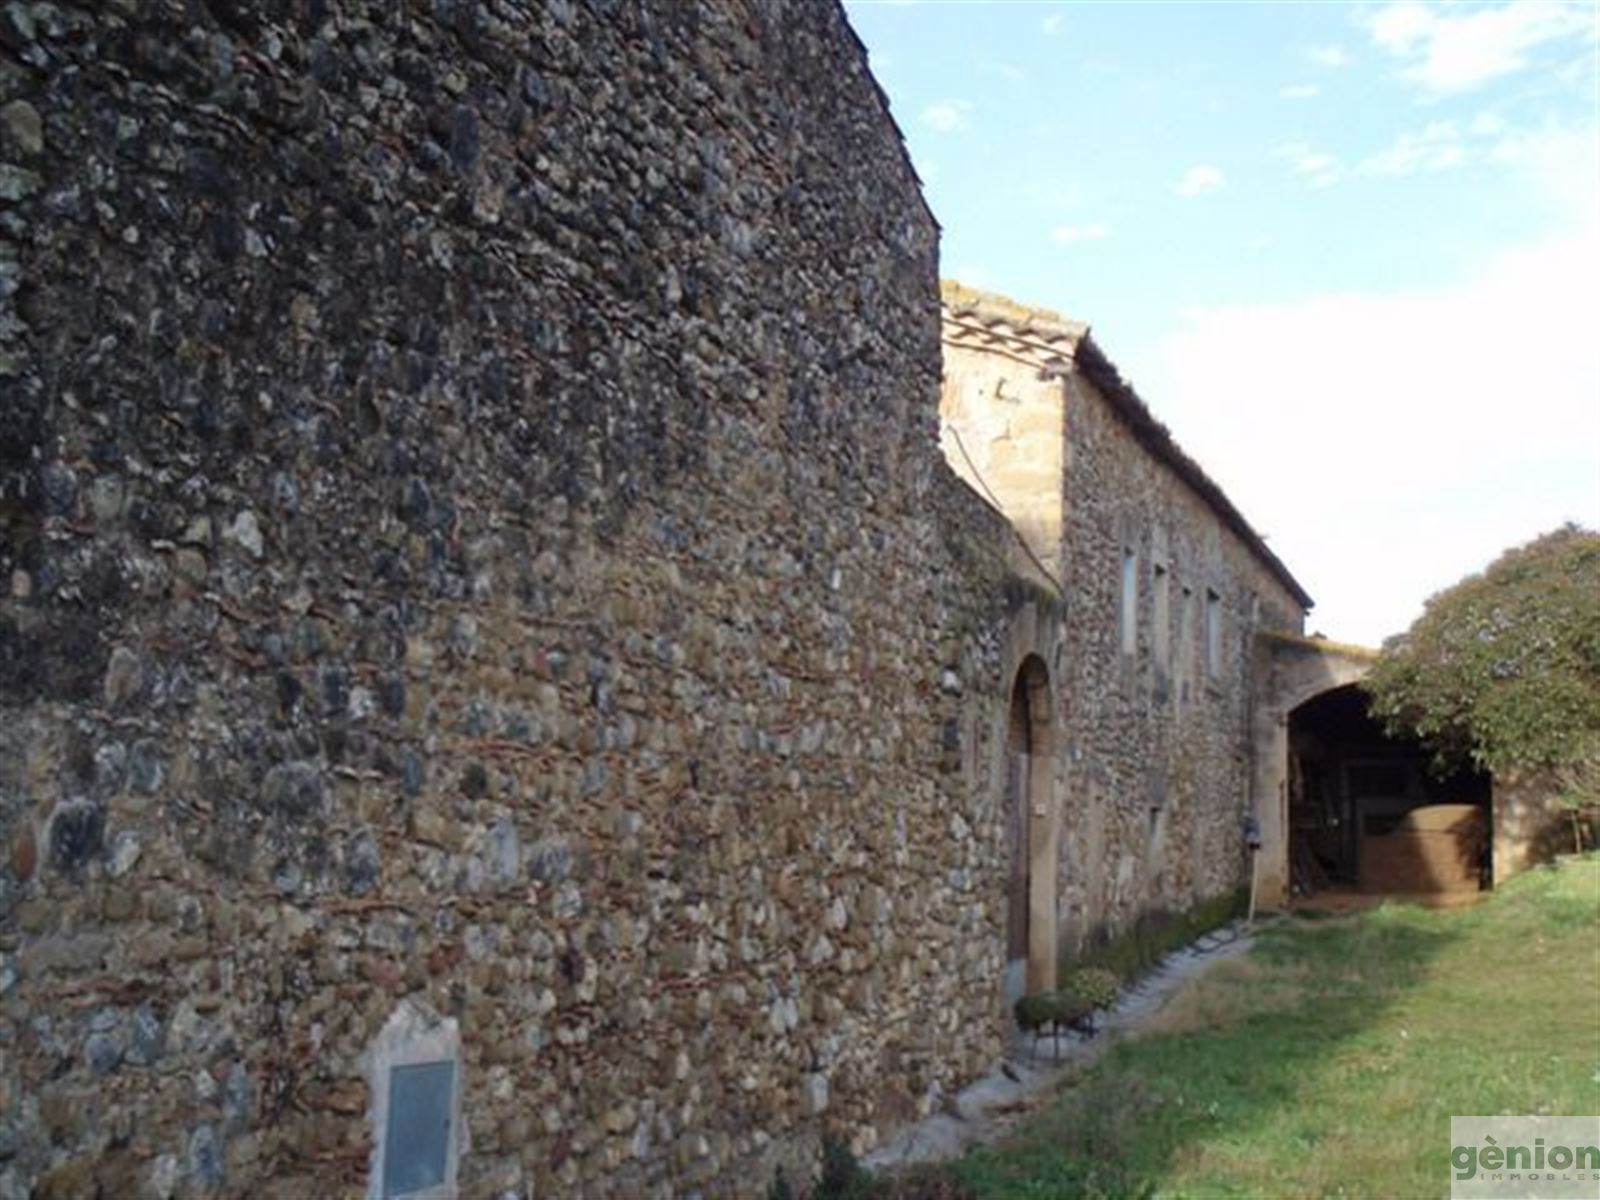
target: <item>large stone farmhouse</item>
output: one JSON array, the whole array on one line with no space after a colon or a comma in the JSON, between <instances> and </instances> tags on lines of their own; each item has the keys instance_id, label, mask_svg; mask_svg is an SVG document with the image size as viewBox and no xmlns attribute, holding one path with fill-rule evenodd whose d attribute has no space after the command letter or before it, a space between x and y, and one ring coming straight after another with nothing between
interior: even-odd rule
<instances>
[{"instance_id":1,"label":"large stone farmhouse","mask_svg":"<svg viewBox=\"0 0 1600 1200\"><path fill-rule=\"evenodd\" d=\"M1307 595L1077 325L938 283L936 226L864 56L838 5L817 0L547 0L535 4L276 0L261 4L6 4L0 21L0 1197L744 1196L810 1171L824 1136L866 1151L999 1061L1013 1032L1008 1000L1144 915L1230 897L1251 882L1247 821L1266 839L1256 884L1273 899L1288 887L1289 706L1360 674L1301 635Z\"/></svg>"},{"instance_id":2,"label":"large stone farmhouse","mask_svg":"<svg viewBox=\"0 0 1600 1200\"><path fill-rule=\"evenodd\" d=\"M1011 927L1038 931L1012 943L1013 961L1027 956L1029 987L1050 986L1060 957L1091 937L1123 929L1143 912L1185 910L1239 888L1246 880L1252 744L1253 650L1260 630L1299 635L1311 599L1215 484L1180 448L1102 352L1084 325L950 282L942 288L941 442L951 466L1005 513L1054 599L1039 678L1048 681L1048 753L1026 769L1033 822L1027 827L1025 888L1033 900Z\"/></svg>"}]
</instances>

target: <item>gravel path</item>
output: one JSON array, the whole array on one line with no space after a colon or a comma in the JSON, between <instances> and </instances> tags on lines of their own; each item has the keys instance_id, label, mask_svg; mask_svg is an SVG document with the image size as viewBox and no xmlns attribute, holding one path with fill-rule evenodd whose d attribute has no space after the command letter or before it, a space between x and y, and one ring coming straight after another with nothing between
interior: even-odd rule
<instances>
[{"instance_id":1,"label":"gravel path","mask_svg":"<svg viewBox=\"0 0 1600 1200\"><path fill-rule=\"evenodd\" d=\"M1167 958L1161 966L1124 991L1113 1009L1102 1015L1099 1033L1090 1040L1062 1036L1058 1058L1052 1040L1019 1033L1005 1062L998 1069L947 1100L943 1110L901 1131L862 1160L866 1168L878 1170L957 1157L972 1146L990 1142L1004 1135L1070 1071L1081 1070L1094 1062L1118 1039L1138 1031L1182 985L1220 962L1244 954L1254 942L1250 933L1239 922L1208 934Z\"/></svg>"}]
</instances>

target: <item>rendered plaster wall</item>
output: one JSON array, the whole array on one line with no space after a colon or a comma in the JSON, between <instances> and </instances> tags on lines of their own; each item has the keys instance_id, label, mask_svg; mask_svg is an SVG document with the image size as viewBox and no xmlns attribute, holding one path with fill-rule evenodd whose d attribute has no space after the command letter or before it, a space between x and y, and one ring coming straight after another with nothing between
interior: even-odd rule
<instances>
[{"instance_id":1,"label":"rendered plaster wall","mask_svg":"<svg viewBox=\"0 0 1600 1200\"><path fill-rule=\"evenodd\" d=\"M992 496L1052 578L1059 578L1062 531L1062 496L1063 390L1059 378L1043 375L998 352L946 343L943 354L940 408L942 448L952 468L984 495Z\"/></svg>"},{"instance_id":2,"label":"rendered plaster wall","mask_svg":"<svg viewBox=\"0 0 1600 1200\"><path fill-rule=\"evenodd\" d=\"M1075 372L1066 381L1065 515L1061 547L1067 611L1062 694L1066 723L1060 926L1068 954L1087 938L1119 932L1150 910L1180 910L1231 891L1249 881L1242 827L1251 805L1253 643L1260 629L1298 632L1304 615L1294 596L1183 480L1142 446L1090 381ZM1124 561L1131 554L1135 585L1133 652L1125 652L1122 628ZM1207 663L1207 594L1214 595L1218 622L1217 658ZM1157 637L1157 618L1165 611L1165 637Z\"/></svg>"},{"instance_id":3,"label":"rendered plaster wall","mask_svg":"<svg viewBox=\"0 0 1600 1200\"><path fill-rule=\"evenodd\" d=\"M408 5L275 1L259 4L7 4L0 12L0 877L0 1197L361 1195L370 1185L373 1048L404 1003L438 1015L459 1044L464 1195L728 1194L764 1189L779 1164L803 1176L825 1132L864 1148L991 1065L1001 1046L1005 847L999 792L1009 647L1005 524L947 472L937 450L936 230L842 11L818 0Z\"/></svg>"}]
</instances>

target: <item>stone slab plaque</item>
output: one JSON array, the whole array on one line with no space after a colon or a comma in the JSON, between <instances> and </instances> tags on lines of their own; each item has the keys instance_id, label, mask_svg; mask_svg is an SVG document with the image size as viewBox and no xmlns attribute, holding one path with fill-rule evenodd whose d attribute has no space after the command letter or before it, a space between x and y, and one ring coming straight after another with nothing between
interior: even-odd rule
<instances>
[{"instance_id":1,"label":"stone slab plaque","mask_svg":"<svg viewBox=\"0 0 1600 1200\"><path fill-rule=\"evenodd\" d=\"M451 1061L394 1066L391 1072L383 1170L385 1200L407 1197L443 1186L447 1178L454 1099L455 1063Z\"/></svg>"},{"instance_id":2,"label":"stone slab plaque","mask_svg":"<svg viewBox=\"0 0 1600 1200\"><path fill-rule=\"evenodd\" d=\"M420 1003L406 999L394 1011L364 1056L371 1101L368 1116L372 1145L364 1200L450 1200L458 1194L457 1169L469 1139L460 1104L464 1078L457 1024Z\"/></svg>"}]
</instances>

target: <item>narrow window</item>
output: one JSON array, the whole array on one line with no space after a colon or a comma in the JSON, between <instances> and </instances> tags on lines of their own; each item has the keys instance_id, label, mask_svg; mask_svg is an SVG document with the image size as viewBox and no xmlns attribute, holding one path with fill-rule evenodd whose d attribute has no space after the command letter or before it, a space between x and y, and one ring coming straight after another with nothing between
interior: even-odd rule
<instances>
[{"instance_id":1,"label":"narrow window","mask_svg":"<svg viewBox=\"0 0 1600 1200\"><path fill-rule=\"evenodd\" d=\"M1131 549L1124 549L1122 562L1121 623L1121 648L1125 655L1134 655L1137 647L1137 618L1138 600L1137 577L1137 553Z\"/></svg>"},{"instance_id":2,"label":"narrow window","mask_svg":"<svg viewBox=\"0 0 1600 1200\"><path fill-rule=\"evenodd\" d=\"M1220 674L1222 659L1222 625L1221 602L1218 593L1207 588L1206 597L1206 660L1208 676L1215 678Z\"/></svg>"},{"instance_id":3,"label":"narrow window","mask_svg":"<svg viewBox=\"0 0 1600 1200\"><path fill-rule=\"evenodd\" d=\"M1171 667L1170 604L1170 581L1167 566L1156 563L1153 568L1153 629L1152 634L1155 660L1159 670L1170 673Z\"/></svg>"},{"instance_id":4,"label":"narrow window","mask_svg":"<svg viewBox=\"0 0 1600 1200\"><path fill-rule=\"evenodd\" d=\"M1192 588L1186 585L1180 591L1178 666L1180 686L1177 690L1180 701L1186 701L1189 697L1189 689L1194 671L1195 636L1194 629L1194 597Z\"/></svg>"}]
</instances>

